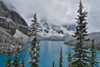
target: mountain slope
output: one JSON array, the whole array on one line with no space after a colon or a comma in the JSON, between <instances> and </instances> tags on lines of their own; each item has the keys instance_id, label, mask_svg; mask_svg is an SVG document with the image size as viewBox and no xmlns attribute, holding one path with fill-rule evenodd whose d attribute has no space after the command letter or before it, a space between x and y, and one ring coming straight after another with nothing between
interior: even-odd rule
<instances>
[{"instance_id":1,"label":"mountain slope","mask_svg":"<svg viewBox=\"0 0 100 67\"><path fill-rule=\"evenodd\" d=\"M5 4L6 3L2 1L4 0L0 0L0 27L1 27L7 32L11 35L14 35L16 31L16 29L18 29L25 34L27 34L29 32L29 28L25 21L24 20L21 16L17 11L18 10L13 10L16 8L12 7L14 8L11 7L13 6L9 7Z\"/></svg>"},{"instance_id":2,"label":"mountain slope","mask_svg":"<svg viewBox=\"0 0 100 67\"><path fill-rule=\"evenodd\" d=\"M19 50L17 51L22 51L23 49L23 43L18 40L10 35L5 31L1 28L0 29L0 53L4 53L8 51L8 48L10 52L13 52L15 49L16 48Z\"/></svg>"}]
</instances>

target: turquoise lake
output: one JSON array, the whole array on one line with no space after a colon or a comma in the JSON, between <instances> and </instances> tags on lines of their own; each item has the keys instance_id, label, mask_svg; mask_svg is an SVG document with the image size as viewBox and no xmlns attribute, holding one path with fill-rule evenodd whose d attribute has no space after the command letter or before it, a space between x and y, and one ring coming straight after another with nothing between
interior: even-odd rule
<instances>
[{"instance_id":1,"label":"turquoise lake","mask_svg":"<svg viewBox=\"0 0 100 67\"><path fill-rule=\"evenodd\" d=\"M40 44L40 57L39 58L40 62L38 63L39 67L52 67L52 64L53 60L54 60L57 67L58 67L59 63L59 54L61 46L63 49L63 67L67 67L67 63L69 63L67 61L69 49L71 49L71 51L72 54L74 54L74 51L72 49L74 47L66 45L65 44L64 46L63 41L40 41L39 46ZM18 55L19 59L19 63L21 63L21 61L22 55L24 57L25 65L26 67L30 67L30 63L29 65L28 60L30 59L29 52L29 43L25 43L25 50L19 53ZM0 67L5 67L6 58L6 54L0 54ZM100 67L100 60L99 62L100 56L100 50L97 50L97 57L99 65ZM11 55L12 59L13 61L13 55Z\"/></svg>"}]
</instances>

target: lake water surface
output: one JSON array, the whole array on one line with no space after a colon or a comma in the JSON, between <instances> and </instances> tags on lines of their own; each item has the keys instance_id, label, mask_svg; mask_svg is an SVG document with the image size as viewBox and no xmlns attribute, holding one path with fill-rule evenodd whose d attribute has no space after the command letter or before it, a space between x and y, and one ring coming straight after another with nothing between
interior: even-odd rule
<instances>
[{"instance_id":1,"label":"lake water surface","mask_svg":"<svg viewBox=\"0 0 100 67\"><path fill-rule=\"evenodd\" d=\"M74 51L72 49L73 47L72 46L64 45L63 46L63 41L40 41L40 45L39 43L40 47L40 57L39 58L40 62L38 63L39 65L39 67L52 67L52 63L54 59L55 63L57 66L58 67L59 63L59 55L60 49L62 46L63 50L63 67L67 67L67 63L69 63L67 61L69 49L71 49L71 53L74 54ZM19 63L21 63L21 59L23 55L25 63L25 65L26 67L30 67L30 64L28 64L28 60L30 59L29 52L28 48L29 50L29 45L28 47L29 43L25 43L25 47L26 49L18 54L19 59ZM5 67L6 58L6 54L0 54L0 67ZM97 56L99 64L100 67L100 60L99 62L100 56L100 50L97 50ZM13 57L13 55L10 56ZM13 58L12 59L13 61Z\"/></svg>"}]
</instances>

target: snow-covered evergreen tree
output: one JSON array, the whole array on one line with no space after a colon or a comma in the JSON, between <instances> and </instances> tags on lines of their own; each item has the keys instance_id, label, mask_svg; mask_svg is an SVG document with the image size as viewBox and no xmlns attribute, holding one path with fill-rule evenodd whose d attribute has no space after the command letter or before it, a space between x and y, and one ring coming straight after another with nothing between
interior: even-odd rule
<instances>
[{"instance_id":1,"label":"snow-covered evergreen tree","mask_svg":"<svg viewBox=\"0 0 100 67\"><path fill-rule=\"evenodd\" d=\"M11 67L12 66L10 54L10 50L8 49L6 60L5 67Z\"/></svg>"},{"instance_id":2,"label":"snow-covered evergreen tree","mask_svg":"<svg viewBox=\"0 0 100 67\"><path fill-rule=\"evenodd\" d=\"M21 67L25 67L24 62L24 57L22 57L21 62Z\"/></svg>"},{"instance_id":3,"label":"snow-covered evergreen tree","mask_svg":"<svg viewBox=\"0 0 100 67\"><path fill-rule=\"evenodd\" d=\"M14 54L13 66L14 67L19 67L19 63L18 54L17 50L15 50L13 56Z\"/></svg>"},{"instance_id":4,"label":"snow-covered evergreen tree","mask_svg":"<svg viewBox=\"0 0 100 67\"><path fill-rule=\"evenodd\" d=\"M36 14L34 16L34 20L32 20L33 23L32 24L30 28L31 28L31 35L33 38L30 45L29 53L31 58L29 60L30 65L31 63L31 67L38 67L39 58L38 60L39 54L39 47L38 43L39 45L38 35L37 31L38 33L38 29L39 23L38 25Z\"/></svg>"},{"instance_id":5,"label":"snow-covered evergreen tree","mask_svg":"<svg viewBox=\"0 0 100 67\"><path fill-rule=\"evenodd\" d=\"M37 37L38 35L37 31L38 32L39 23L37 21L37 15L35 13L33 17L35 19L30 21L33 22L30 27L31 31L30 33L32 37L33 36Z\"/></svg>"},{"instance_id":6,"label":"snow-covered evergreen tree","mask_svg":"<svg viewBox=\"0 0 100 67\"><path fill-rule=\"evenodd\" d=\"M76 24L77 23L76 31L74 37L76 37L77 42L75 48L74 49L75 53L72 57L72 61L70 65L73 65L70 67L89 67L89 56L88 53L89 55L88 47L87 49L84 45L84 42L90 40L85 38L87 37L85 36L88 36L87 31L86 24L87 26L86 16L87 18L87 12L85 11L83 11L83 6L81 2L80 0L80 2L79 5L80 3L77 17L76 20L77 20Z\"/></svg>"},{"instance_id":7,"label":"snow-covered evergreen tree","mask_svg":"<svg viewBox=\"0 0 100 67\"><path fill-rule=\"evenodd\" d=\"M62 47L60 50L60 58L59 63L59 67L63 67L63 60L62 51Z\"/></svg>"},{"instance_id":8,"label":"snow-covered evergreen tree","mask_svg":"<svg viewBox=\"0 0 100 67\"><path fill-rule=\"evenodd\" d=\"M91 53L90 62L90 66L93 67L98 67L98 64L96 55L96 51L94 43L94 40L92 40L92 45L90 49Z\"/></svg>"}]
</instances>

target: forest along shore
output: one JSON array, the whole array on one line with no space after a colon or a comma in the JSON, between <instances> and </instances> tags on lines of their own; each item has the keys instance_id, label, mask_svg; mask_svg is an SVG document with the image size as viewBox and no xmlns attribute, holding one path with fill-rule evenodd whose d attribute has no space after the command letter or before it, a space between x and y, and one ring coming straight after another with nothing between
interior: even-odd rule
<instances>
[{"instance_id":1,"label":"forest along shore","mask_svg":"<svg viewBox=\"0 0 100 67\"><path fill-rule=\"evenodd\" d=\"M73 40L69 40L71 41L65 41L64 44L67 45L72 46L76 46L76 42ZM85 43L85 45L83 46L90 48L91 46L91 44L89 43ZM100 46L99 45L95 45L95 49L100 49Z\"/></svg>"}]
</instances>

